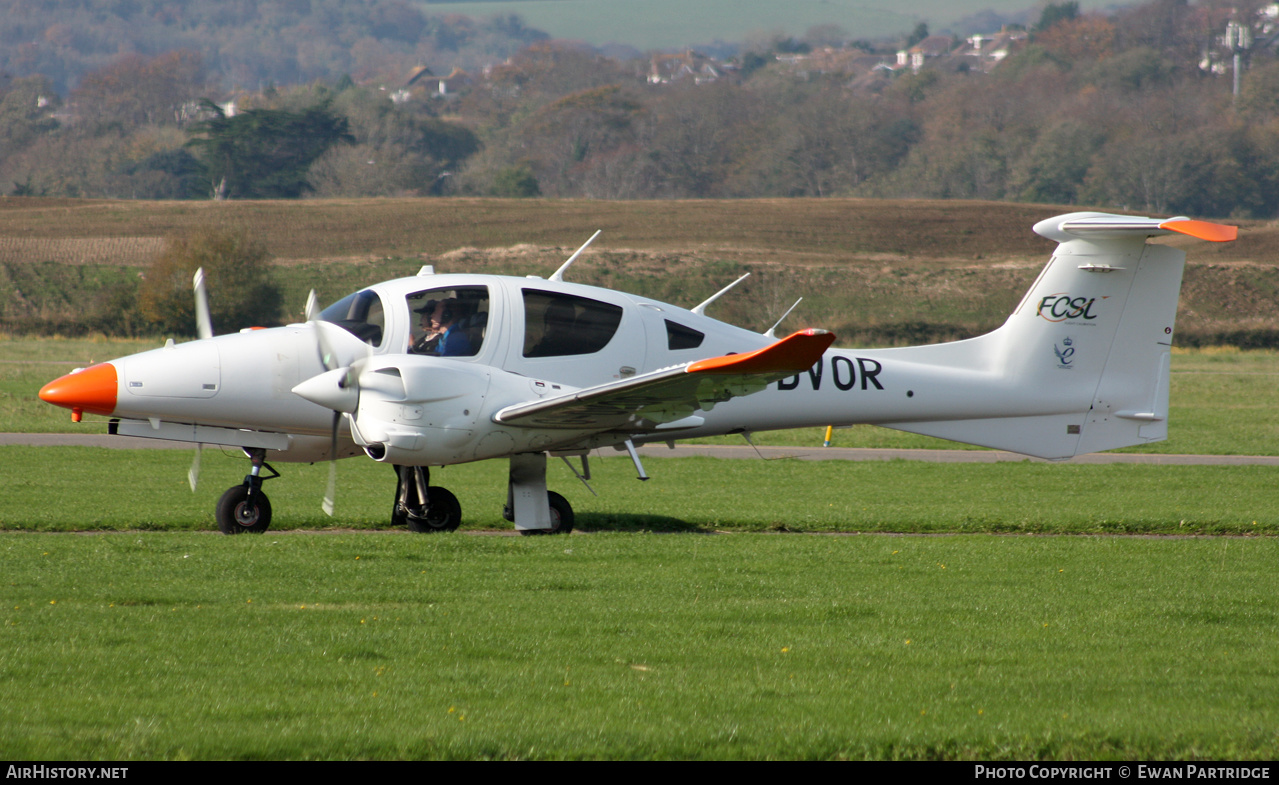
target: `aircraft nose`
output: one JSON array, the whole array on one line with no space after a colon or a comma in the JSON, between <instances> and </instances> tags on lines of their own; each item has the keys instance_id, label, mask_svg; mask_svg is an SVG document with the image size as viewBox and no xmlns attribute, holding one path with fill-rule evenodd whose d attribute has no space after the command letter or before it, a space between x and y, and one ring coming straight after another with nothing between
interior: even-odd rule
<instances>
[{"instance_id":1,"label":"aircraft nose","mask_svg":"<svg viewBox=\"0 0 1279 785\"><path fill-rule=\"evenodd\" d=\"M61 377L45 385L39 392L39 397L45 402L72 409L74 415L84 410L96 414L109 415L115 411L117 400L118 376L116 367L110 363L101 363Z\"/></svg>"}]
</instances>

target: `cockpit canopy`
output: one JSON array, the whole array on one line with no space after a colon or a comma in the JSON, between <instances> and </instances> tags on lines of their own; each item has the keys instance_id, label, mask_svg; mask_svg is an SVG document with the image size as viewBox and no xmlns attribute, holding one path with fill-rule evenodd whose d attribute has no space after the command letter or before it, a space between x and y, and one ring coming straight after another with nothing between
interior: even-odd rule
<instances>
[{"instance_id":1,"label":"cockpit canopy","mask_svg":"<svg viewBox=\"0 0 1279 785\"><path fill-rule=\"evenodd\" d=\"M385 309L378 294L372 290L363 290L351 294L325 308L320 315L320 319L339 325L363 341L375 347L381 347L386 327Z\"/></svg>"},{"instance_id":2,"label":"cockpit canopy","mask_svg":"<svg viewBox=\"0 0 1279 785\"><path fill-rule=\"evenodd\" d=\"M410 320L407 345L403 347L386 347L392 351L406 351L410 353L463 357L475 356L480 352L486 335L490 299L487 285L433 288L411 293L405 297ZM347 296L324 309L319 318L338 325L375 348L382 348L387 332L387 307L377 290L365 289Z\"/></svg>"}]
</instances>

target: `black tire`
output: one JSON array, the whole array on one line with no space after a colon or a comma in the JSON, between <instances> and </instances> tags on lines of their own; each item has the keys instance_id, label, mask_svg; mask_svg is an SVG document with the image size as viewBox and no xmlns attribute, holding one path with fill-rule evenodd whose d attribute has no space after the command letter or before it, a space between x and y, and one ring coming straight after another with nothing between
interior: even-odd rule
<instances>
[{"instance_id":1,"label":"black tire","mask_svg":"<svg viewBox=\"0 0 1279 785\"><path fill-rule=\"evenodd\" d=\"M561 495L552 491L548 491L548 500L552 525L550 529L532 529L520 530L521 534L526 536L568 534L573 530L574 522L574 516L570 503Z\"/></svg>"},{"instance_id":2,"label":"black tire","mask_svg":"<svg viewBox=\"0 0 1279 785\"><path fill-rule=\"evenodd\" d=\"M247 533L261 534L269 528L272 515L270 501L260 488L253 494L252 501L248 501L249 489L247 485L238 485L227 490L218 501L215 515L220 531L228 535Z\"/></svg>"},{"instance_id":3,"label":"black tire","mask_svg":"<svg viewBox=\"0 0 1279 785\"><path fill-rule=\"evenodd\" d=\"M410 530L419 533L448 532L456 530L461 525L461 507L454 494L442 487L432 486L427 488L428 504L426 516L418 516L411 507L407 515L407 524Z\"/></svg>"}]
</instances>

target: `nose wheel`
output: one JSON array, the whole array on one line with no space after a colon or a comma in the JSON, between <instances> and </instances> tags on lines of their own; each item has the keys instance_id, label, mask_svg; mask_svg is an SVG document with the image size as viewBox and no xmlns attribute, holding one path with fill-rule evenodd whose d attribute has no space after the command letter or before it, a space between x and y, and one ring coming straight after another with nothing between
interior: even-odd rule
<instances>
[{"instance_id":1,"label":"nose wheel","mask_svg":"<svg viewBox=\"0 0 1279 785\"><path fill-rule=\"evenodd\" d=\"M277 477L279 473L264 461L265 450L259 448L245 449L251 460L250 474L246 476L243 483L227 490L219 500L214 514L220 531L225 534L264 533L271 523L272 509L269 500L261 488L263 481ZM264 467L270 474L264 476L260 473Z\"/></svg>"},{"instance_id":2,"label":"nose wheel","mask_svg":"<svg viewBox=\"0 0 1279 785\"><path fill-rule=\"evenodd\" d=\"M225 534L262 533L268 529L272 515L271 505L266 495L259 489L250 496L250 488L244 484L228 489L219 500L216 511L216 518L220 531Z\"/></svg>"}]
</instances>

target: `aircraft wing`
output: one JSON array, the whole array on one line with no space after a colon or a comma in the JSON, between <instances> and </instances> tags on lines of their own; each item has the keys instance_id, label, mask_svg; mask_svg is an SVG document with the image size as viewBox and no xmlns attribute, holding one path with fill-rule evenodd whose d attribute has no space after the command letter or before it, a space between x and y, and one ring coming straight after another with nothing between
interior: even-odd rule
<instances>
[{"instance_id":1,"label":"aircraft wing","mask_svg":"<svg viewBox=\"0 0 1279 785\"><path fill-rule=\"evenodd\" d=\"M699 410L709 411L718 403L762 390L770 383L811 368L835 340L834 334L824 330L804 330L754 352L721 356L663 369L639 376L544 399L509 406L497 412L493 420L502 424L536 428L639 431L695 426L701 422L692 416Z\"/></svg>"}]
</instances>

